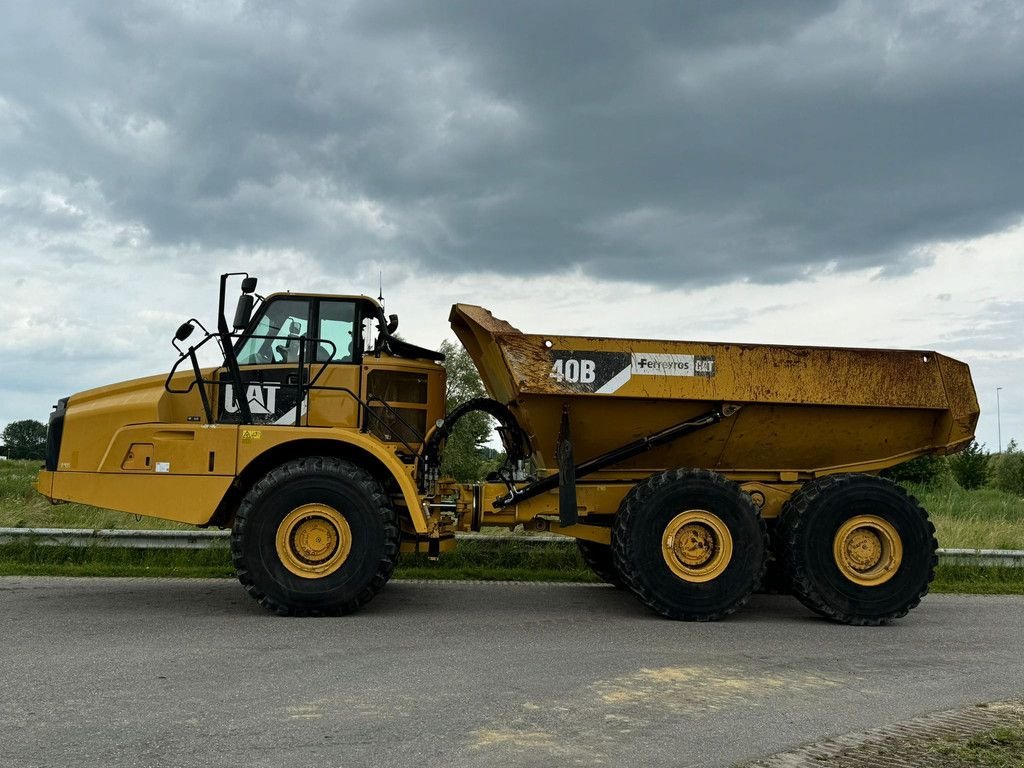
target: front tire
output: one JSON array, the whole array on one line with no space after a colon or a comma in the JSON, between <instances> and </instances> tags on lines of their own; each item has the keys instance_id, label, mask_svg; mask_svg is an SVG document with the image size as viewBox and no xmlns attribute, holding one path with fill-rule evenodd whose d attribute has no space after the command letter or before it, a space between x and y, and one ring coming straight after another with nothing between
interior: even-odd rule
<instances>
[{"instance_id":1,"label":"front tire","mask_svg":"<svg viewBox=\"0 0 1024 768\"><path fill-rule=\"evenodd\" d=\"M914 497L889 480L869 475L848 474L830 476L806 483L784 506L780 519L779 534L790 582L797 598L811 610L834 621L856 625L879 625L906 615L927 594L937 560L935 530L926 513Z\"/></svg>"},{"instance_id":2,"label":"front tire","mask_svg":"<svg viewBox=\"0 0 1024 768\"><path fill-rule=\"evenodd\" d=\"M767 540L765 524L751 498L723 476L703 469L678 469L658 474L635 486L624 499L614 523L612 537L616 569L637 598L659 614L676 620L707 621L721 619L742 607L759 584L765 568Z\"/></svg>"},{"instance_id":3,"label":"front tire","mask_svg":"<svg viewBox=\"0 0 1024 768\"><path fill-rule=\"evenodd\" d=\"M367 471L351 463L332 457L307 457L287 462L269 472L244 496L234 521L231 539L232 558L239 579L246 591L264 607L280 615L340 615L350 613L369 601L389 580L399 556L399 535L393 507L377 481Z\"/></svg>"}]
</instances>

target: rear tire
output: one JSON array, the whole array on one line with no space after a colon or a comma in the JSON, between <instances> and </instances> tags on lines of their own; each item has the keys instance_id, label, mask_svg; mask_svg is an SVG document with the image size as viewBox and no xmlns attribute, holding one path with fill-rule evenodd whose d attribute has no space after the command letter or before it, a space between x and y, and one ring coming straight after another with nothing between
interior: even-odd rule
<instances>
[{"instance_id":1,"label":"rear tire","mask_svg":"<svg viewBox=\"0 0 1024 768\"><path fill-rule=\"evenodd\" d=\"M268 472L244 497L235 518L231 539L232 558L239 579L246 591L264 607L280 615L340 615L350 613L369 601L389 580L398 558L399 538L394 509L379 484L365 469L333 457L308 457L290 461Z\"/></svg>"},{"instance_id":2,"label":"rear tire","mask_svg":"<svg viewBox=\"0 0 1024 768\"><path fill-rule=\"evenodd\" d=\"M614 554L611 546L581 539L576 539L577 545L583 560L593 573L603 581L618 588L623 588L625 585L615 566L614 559Z\"/></svg>"},{"instance_id":3,"label":"rear tire","mask_svg":"<svg viewBox=\"0 0 1024 768\"><path fill-rule=\"evenodd\" d=\"M631 489L625 498L613 525L612 543L617 571L638 599L659 614L676 620L707 621L721 619L742 607L759 584L766 565L767 538L765 524L752 500L739 487L717 473L699 469L677 469L655 475Z\"/></svg>"},{"instance_id":4,"label":"rear tire","mask_svg":"<svg viewBox=\"0 0 1024 768\"><path fill-rule=\"evenodd\" d=\"M917 500L891 481L870 475L849 474L831 476L806 483L783 507L779 526L780 544L794 595L811 610L832 620L852 625L879 625L906 615L927 594L937 560L935 529Z\"/></svg>"}]
</instances>

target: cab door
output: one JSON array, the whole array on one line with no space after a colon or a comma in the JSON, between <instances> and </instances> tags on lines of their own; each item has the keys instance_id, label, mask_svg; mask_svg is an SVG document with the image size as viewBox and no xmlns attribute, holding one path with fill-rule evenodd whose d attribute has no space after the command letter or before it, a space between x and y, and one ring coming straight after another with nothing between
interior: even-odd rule
<instances>
[{"instance_id":1,"label":"cab door","mask_svg":"<svg viewBox=\"0 0 1024 768\"><path fill-rule=\"evenodd\" d=\"M314 303L312 297L273 297L263 305L253 327L239 343L236 349L244 396L248 403L254 424L262 426L296 425L296 405L299 401L300 377L304 384L308 377L310 346L309 339ZM235 384L226 369L219 371L219 382L216 409L218 423L241 423ZM306 409L303 402L302 424ZM302 339L308 339L303 348Z\"/></svg>"}]
</instances>

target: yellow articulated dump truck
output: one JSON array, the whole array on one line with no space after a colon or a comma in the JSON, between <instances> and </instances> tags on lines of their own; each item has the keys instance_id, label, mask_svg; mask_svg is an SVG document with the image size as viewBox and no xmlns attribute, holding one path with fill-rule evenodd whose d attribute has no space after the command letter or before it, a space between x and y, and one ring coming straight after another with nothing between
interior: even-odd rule
<instances>
[{"instance_id":1,"label":"yellow articulated dump truck","mask_svg":"<svg viewBox=\"0 0 1024 768\"><path fill-rule=\"evenodd\" d=\"M370 600L389 580L401 552L421 552L435 558L455 546L455 532L517 526L574 537L586 562L604 579L627 589L655 612L673 619L714 621L739 609L760 584L771 561L803 604L827 618L852 624L878 624L905 615L926 594L936 562L935 530L917 501L877 473L914 457L956 451L971 441L980 412L967 365L934 352L753 345L524 334L481 307L459 304L451 308L450 325L475 362L489 395L446 413L443 356L397 338L398 319L366 296L283 293L259 297L253 276L222 275L216 330L209 331L195 318L180 326L173 341L180 354L169 375L128 381L61 398L50 418L47 459L36 486L44 496L198 525L231 528L231 554L241 583L265 608L285 616L347 614ZM480 410L495 419L507 460L485 483L459 484L439 474L446 440L461 417ZM242 283L233 321L225 313L226 293L234 278ZM222 365L204 369L199 352L219 344Z\"/></svg>"}]
</instances>

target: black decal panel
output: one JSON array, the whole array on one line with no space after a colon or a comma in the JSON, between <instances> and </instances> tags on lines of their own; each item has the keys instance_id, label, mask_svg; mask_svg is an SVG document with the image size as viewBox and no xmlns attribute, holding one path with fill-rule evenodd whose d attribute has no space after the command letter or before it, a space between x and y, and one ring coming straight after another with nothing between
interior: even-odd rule
<instances>
[{"instance_id":1,"label":"black decal panel","mask_svg":"<svg viewBox=\"0 0 1024 768\"><path fill-rule=\"evenodd\" d=\"M631 361L631 353L611 352L551 350L550 355L552 362L549 377L567 391L590 393L596 393L616 384L617 379L622 379L612 391L628 380Z\"/></svg>"},{"instance_id":2,"label":"black decal panel","mask_svg":"<svg viewBox=\"0 0 1024 768\"><path fill-rule=\"evenodd\" d=\"M282 369L242 369L241 374L254 423L268 425L277 423L294 424L296 397L296 372L294 368ZM233 384L229 374L223 373L220 377L220 395L218 399L218 422L223 423L239 423L240 419Z\"/></svg>"}]
</instances>

